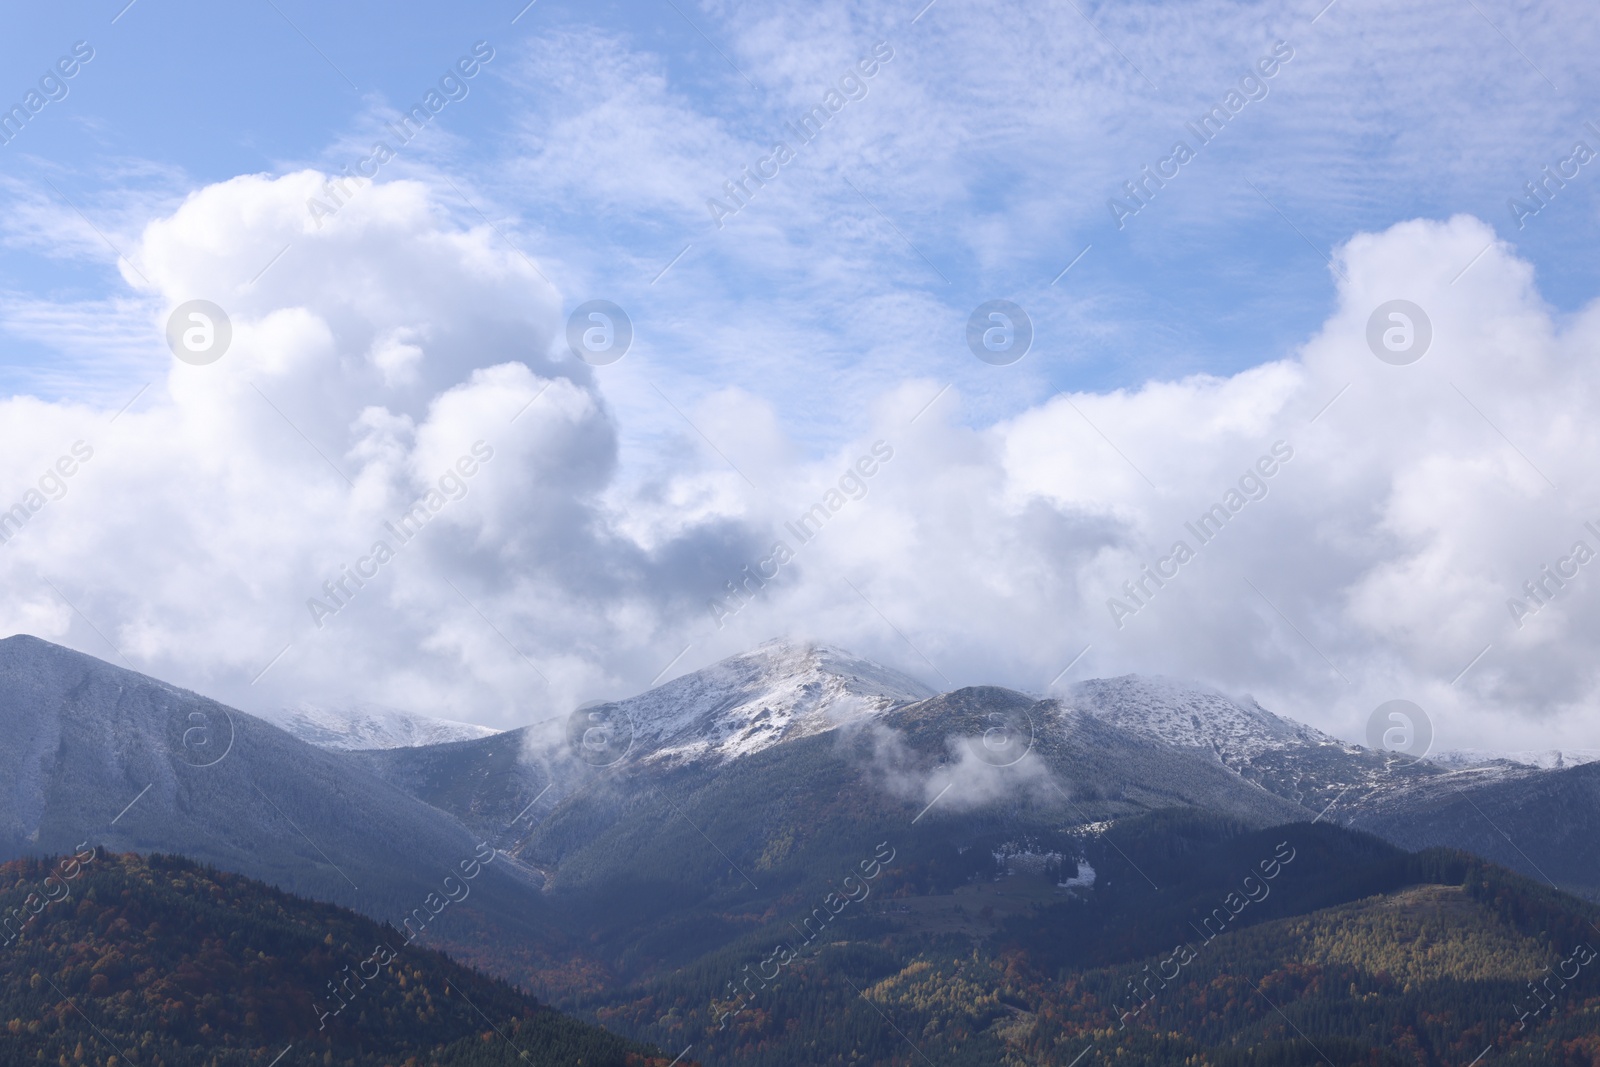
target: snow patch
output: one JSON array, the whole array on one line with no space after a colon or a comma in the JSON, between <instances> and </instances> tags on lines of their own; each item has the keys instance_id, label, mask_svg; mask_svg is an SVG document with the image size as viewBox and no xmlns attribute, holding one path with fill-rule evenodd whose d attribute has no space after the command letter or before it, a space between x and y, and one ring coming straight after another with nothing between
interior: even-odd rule
<instances>
[{"instance_id":1,"label":"snow patch","mask_svg":"<svg viewBox=\"0 0 1600 1067\"><path fill-rule=\"evenodd\" d=\"M1073 877L1057 883L1057 888L1070 889L1080 888L1085 889L1093 888L1096 878L1096 870L1085 860L1078 860L1076 872Z\"/></svg>"},{"instance_id":2,"label":"snow patch","mask_svg":"<svg viewBox=\"0 0 1600 1067\"><path fill-rule=\"evenodd\" d=\"M1501 762L1548 770L1558 770L1600 761L1600 750L1591 749L1567 750L1530 750L1498 753L1472 749L1460 749L1429 755L1429 762L1451 769L1472 769L1487 768Z\"/></svg>"}]
</instances>

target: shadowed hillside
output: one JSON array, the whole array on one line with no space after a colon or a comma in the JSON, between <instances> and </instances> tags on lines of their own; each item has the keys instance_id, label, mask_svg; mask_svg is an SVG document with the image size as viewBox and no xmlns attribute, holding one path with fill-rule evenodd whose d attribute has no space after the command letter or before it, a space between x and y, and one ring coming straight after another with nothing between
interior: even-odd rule
<instances>
[{"instance_id":1,"label":"shadowed hillside","mask_svg":"<svg viewBox=\"0 0 1600 1067\"><path fill-rule=\"evenodd\" d=\"M266 1064L292 1046L294 1061L360 1067L422 1062L458 1066L519 1063L659 1067L670 1059L556 1012L419 944L407 947L406 934L331 905L311 903L246 878L171 857L115 855L100 851L58 863L26 860L0 865L0 913L37 912L7 925L10 942L0 949L0 1064L128 1062L135 1065Z\"/></svg>"}]
</instances>

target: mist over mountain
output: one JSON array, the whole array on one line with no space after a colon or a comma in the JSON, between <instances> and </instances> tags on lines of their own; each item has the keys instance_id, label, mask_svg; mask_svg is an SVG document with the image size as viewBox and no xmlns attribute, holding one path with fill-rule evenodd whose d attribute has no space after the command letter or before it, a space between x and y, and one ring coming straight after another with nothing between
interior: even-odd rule
<instances>
[{"instance_id":1,"label":"mist over mountain","mask_svg":"<svg viewBox=\"0 0 1600 1067\"><path fill-rule=\"evenodd\" d=\"M1502 763L1546 769L1560 769L1600 761L1600 749L1564 749L1522 750L1495 752L1472 749L1461 749L1430 753L1427 757L1429 761L1439 766L1457 769L1467 769L1491 766Z\"/></svg>"}]
</instances>

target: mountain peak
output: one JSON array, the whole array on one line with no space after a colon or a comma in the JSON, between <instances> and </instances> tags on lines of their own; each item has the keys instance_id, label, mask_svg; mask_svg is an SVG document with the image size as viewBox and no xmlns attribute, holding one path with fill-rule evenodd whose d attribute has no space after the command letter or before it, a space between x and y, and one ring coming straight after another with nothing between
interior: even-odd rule
<instances>
[{"instance_id":1,"label":"mountain peak","mask_svg":"<svg viewBox=\"0 0 1600 1067\"><path fill-rule=\"evenodd\" d=\"M1341 744L1336 739L1313 728L1264 710L1252 697L1233 698L1207 686L1162 677L1132 675L1088 680L1075 684L1062 704L1087 713L1132 733L1178 747L1201 748L1215 752L1225 760L1248 758L1267 750L1295 744Z\"/></svg>"},{"instance_id":2,"label":"mountain peak","mask_svg":"<svg viewBox=\"0 0 1600 1067\"><path fill-rule=\"evenodd\" d=\"M163 680L95 656L24 632L0 639L0 674L9 692L0 692L0 719L8 706L20 699L23 690L71 688L85 681L121 687L145 687L177 697L199 699L199 695Z\"/></svg>"},{"instance_id":3,"label":"mountain peak","mask_svg":"<svg viewBox=\"0 0 1600 1067\"><path fill-rule=\"evenodd\" d=\"M936 691L910 676L824 643L778 638L615 704L630 716L637 737L651 752L649 758L674 760L727 759L760 751L780 742L825 731L894 706L935 696Z\"/></svg>"},{"instance_id":4,"label":"mountain peak","mask_svg":"<svg viewBox=\"0 0 1600 1067\"><path fill-rule=\"evenodd\" d=\"M80 666L121 672L125 669L94 656L26 633L18 633L0 640L0 661L8 665L51 662L59 664L74 663Z\"/></svg>"}]
</instances>

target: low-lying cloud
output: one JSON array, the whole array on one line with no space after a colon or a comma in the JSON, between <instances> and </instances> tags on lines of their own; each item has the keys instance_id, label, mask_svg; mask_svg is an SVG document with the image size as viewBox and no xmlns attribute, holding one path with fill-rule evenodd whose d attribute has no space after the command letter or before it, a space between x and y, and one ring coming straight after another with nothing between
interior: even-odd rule
<instances>
[{"instance_id":1,"label":"low-lying cloud","mask_svg":"<svg viewBox=\"0 0 1600 1067\"><path fill-rule=\"evenodd\" d=\"M987 744L984 734L953 734L945 737L943 758L934 759L913 749L900 732L875 721L843 735L846 743L865 741L870 758L862 772L884 792L921 808L916 821L942 813L958 813L1002 803L1037 802L1056 805L1071 794L1064 783L1056 782L1044 761L1032 753L1028 739L1012 735L999 742Z\"/></svg>"}]
</instances>

